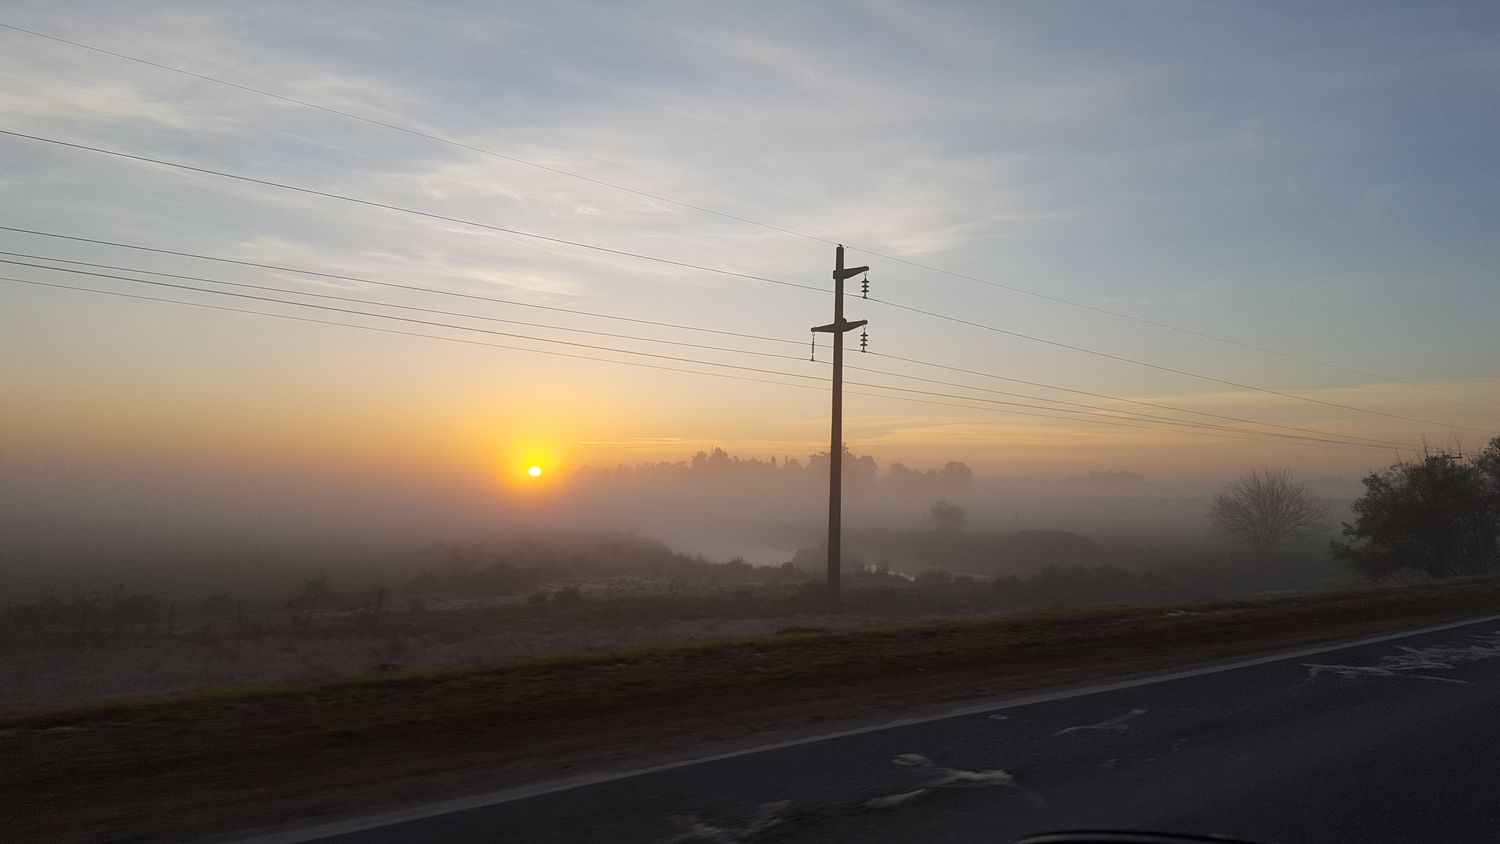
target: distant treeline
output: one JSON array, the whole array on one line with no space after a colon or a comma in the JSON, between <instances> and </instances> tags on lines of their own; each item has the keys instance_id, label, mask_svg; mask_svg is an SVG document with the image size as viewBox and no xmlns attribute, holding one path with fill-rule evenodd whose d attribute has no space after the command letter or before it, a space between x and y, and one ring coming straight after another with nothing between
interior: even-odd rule
<instances>
[{"instance_id":1,"label":"distant treeline","mask_svg":"<svg viewBox=\"0 0 1500 844\"><path fill-rule=\"evenodd\" d=\"M657 483L679 481L827 481L830 466L829 451L808 456L806 463L791 457L762 459L732 456L719 447L707 452L699 451L688 461L645 463L619 466L613 469L589 467L579 470L578 479L585 482L611 482L636 481ZM845 448L841 471L846 484L857 487L881 484L913 492L962 495L973 490L974 474L964 462L950 460L941 469L931 470L914 469L898 462L890 465L883 476L876 461L870 455L858 455Z\"/></svg>"},{"instance_id":2,"label":"distant treeline","mask_svg":"<svg viewBox=\"0 0 1500 844\"><path fill-rule=\"evenodd\" d=\"M756 566L737 559L722 564L675 551L660 542L628 533L534 535L466 544L437 544L406 551L381 580L334 575L313 567L285 579L277 592L261 597L221 593L197 600L170 600L139 592L9 602L0 614L0 631L67 630L91 642L106 634L254 634L279 630L326 633L442 629L463 613L487 613L485 624L619 624L681 619L819 614L825 611L823 548L806 548L784 565ZM955 529L910 530L854 530L846 534L845 606L849 611L885 615L982 612L1113 603L1149 603L1283 591L1346 588L1359 582L1353 572L1330 561L1315 548L1270 559L1229 553L1102 548L1086 537L1066 531L1027 530L1003 535L967 534ZM471 621L454 621L457 630L471 632ZM450 600L500 598L499 602Z\"/></svg>"}]
</instances>

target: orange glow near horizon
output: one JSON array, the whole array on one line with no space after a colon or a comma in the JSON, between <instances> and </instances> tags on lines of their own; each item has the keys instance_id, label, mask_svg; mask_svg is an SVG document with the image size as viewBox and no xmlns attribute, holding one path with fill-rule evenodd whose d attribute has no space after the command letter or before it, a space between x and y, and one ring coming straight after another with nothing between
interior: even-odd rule
<instances>
[{"instance_id":1,"label":"orange glow near horizon","mask_svg":"<svg viewBox=\"0 0 1500 844\"><path fill-rule=\"evenodd\" d=\"M557 491L565 477L569 450L551 437L529 437L502 447L496 459L490 464L496 472L501 485L515 491L523 491L529 497L548 491Z\"/></svg>"}]
</instances>

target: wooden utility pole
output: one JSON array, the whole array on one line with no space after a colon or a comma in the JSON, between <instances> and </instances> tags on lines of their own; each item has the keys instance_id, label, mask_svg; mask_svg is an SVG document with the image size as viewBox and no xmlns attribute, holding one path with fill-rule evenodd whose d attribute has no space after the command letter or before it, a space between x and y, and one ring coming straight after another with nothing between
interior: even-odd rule
<instances>
[{"instance_id":1,"label":"wooden utility pole","mask_svg":"<svg viewBox=\"0 0 1500 844\"><path fill-rule=\"evenodd\" d=\"M835 267L832 276L835 283L834 300L834 321L827 325L814 327L811 331L833 334L832 416L829 470L830 478L827 554L827 584L830 609L837 610L840 605L841 554L841 497L843 440L842 435L843 334L866 325L866 320L848 321L844 319L844 280L868 271L866 266L848 268L844 266L844 246L837 245Z\"/></svg>"}]
</instances>

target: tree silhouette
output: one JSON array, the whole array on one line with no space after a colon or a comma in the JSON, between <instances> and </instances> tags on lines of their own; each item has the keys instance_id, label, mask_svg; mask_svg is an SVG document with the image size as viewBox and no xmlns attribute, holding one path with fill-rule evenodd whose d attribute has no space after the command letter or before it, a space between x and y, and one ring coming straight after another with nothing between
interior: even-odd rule
<instances>
[{"instance_id":1,"label":"tree silhouette","mask_svg":"<svg viewBox=\"0 0 1500 844\"><path fill-rule=\"evenodd\" d=\"M1500 438L1495 438L1476 458L1466 461L1447 455L1427 456L1419 461L1403 461L1364 478L1365 494L1354 503L1355 523L1343 525L1343 533L1351 542L1332 542L1333 553L1375 582L1404 569L1414 569L1438 578L1500 572Z\"/></svg>"},{"instance_id":2,"label":"tree silhouette","mask_svg":"<svg viewBox=\"0 0 1500 844\"><path fill-rule=\"evenodd\" d=\"M950 461L939 471L939 477L945 489L957 493L966 493L972 491L974 484L974 478L972 470L965 463L958 461Z\"/></svg>"},{"instance_id":3,"label":"tree silhouette","mask_svg":"<svg viewBox=\"0 0 1500 844\"><path fill-rule=\"evenodd\" d=\"M1329 518L1329 504L1314 497L1305 483L1294 481L1290 472L1284 469L1252 471L1228 483L1225 490L1214 498L1210 511L1211 523L1215 529L1248 546L1259 556L1268 555L1288 540L1299 537L1326 524Z\"/></svg>"},{"instance_id":4,"label":"tree silhouette","mask_svg":"<svg viewBox=\"0 0 1500 844\"><path fill-rule=\"evenodd\" d=\"M957 533L961 531L967 519L967 513L963 508L944 500L940 500L931 507L930 513L934 528L938 531L946 533Z\"/></svg>"},{"instance_id":5,"label":"tree silhouette","mask_svg":"<svg viewBox=\"0 0 1500 844\"><path fill-rule=\"evenodd\" d=\"M842 462L842 479L847 486L873 486L879 477L879 468L875 460L870 455L854 455L845 443L843 447ZM807 466L809 471L827 478L831 467L830 452L824 451L810 456Z\"/></svg>"}]
</instances>

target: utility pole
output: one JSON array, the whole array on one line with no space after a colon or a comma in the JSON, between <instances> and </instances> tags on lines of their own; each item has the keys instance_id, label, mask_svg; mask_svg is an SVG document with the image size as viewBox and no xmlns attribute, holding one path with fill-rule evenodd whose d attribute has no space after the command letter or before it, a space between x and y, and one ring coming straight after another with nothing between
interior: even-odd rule
<instances>
[{"instance_id":1,"label":"utility pole","mask_svg":"<svg viewBox=\"0 0 1500 844\"><path fill-rule=\"evenodd\" d=\"M843 440L842 436L843 334L866 325L867 320L847 321L844 317L844 280L868 271L866 266L848 268L844 266L844 246L837 245L835 267L832 276L835 283L834 298L834 322L812 328L812 332L833 334L832 417L830 455L830 484L827 553L827 584L830 609L838 610L840 603L841 553L841 497Z\"/></svg>"}]
</instances>

